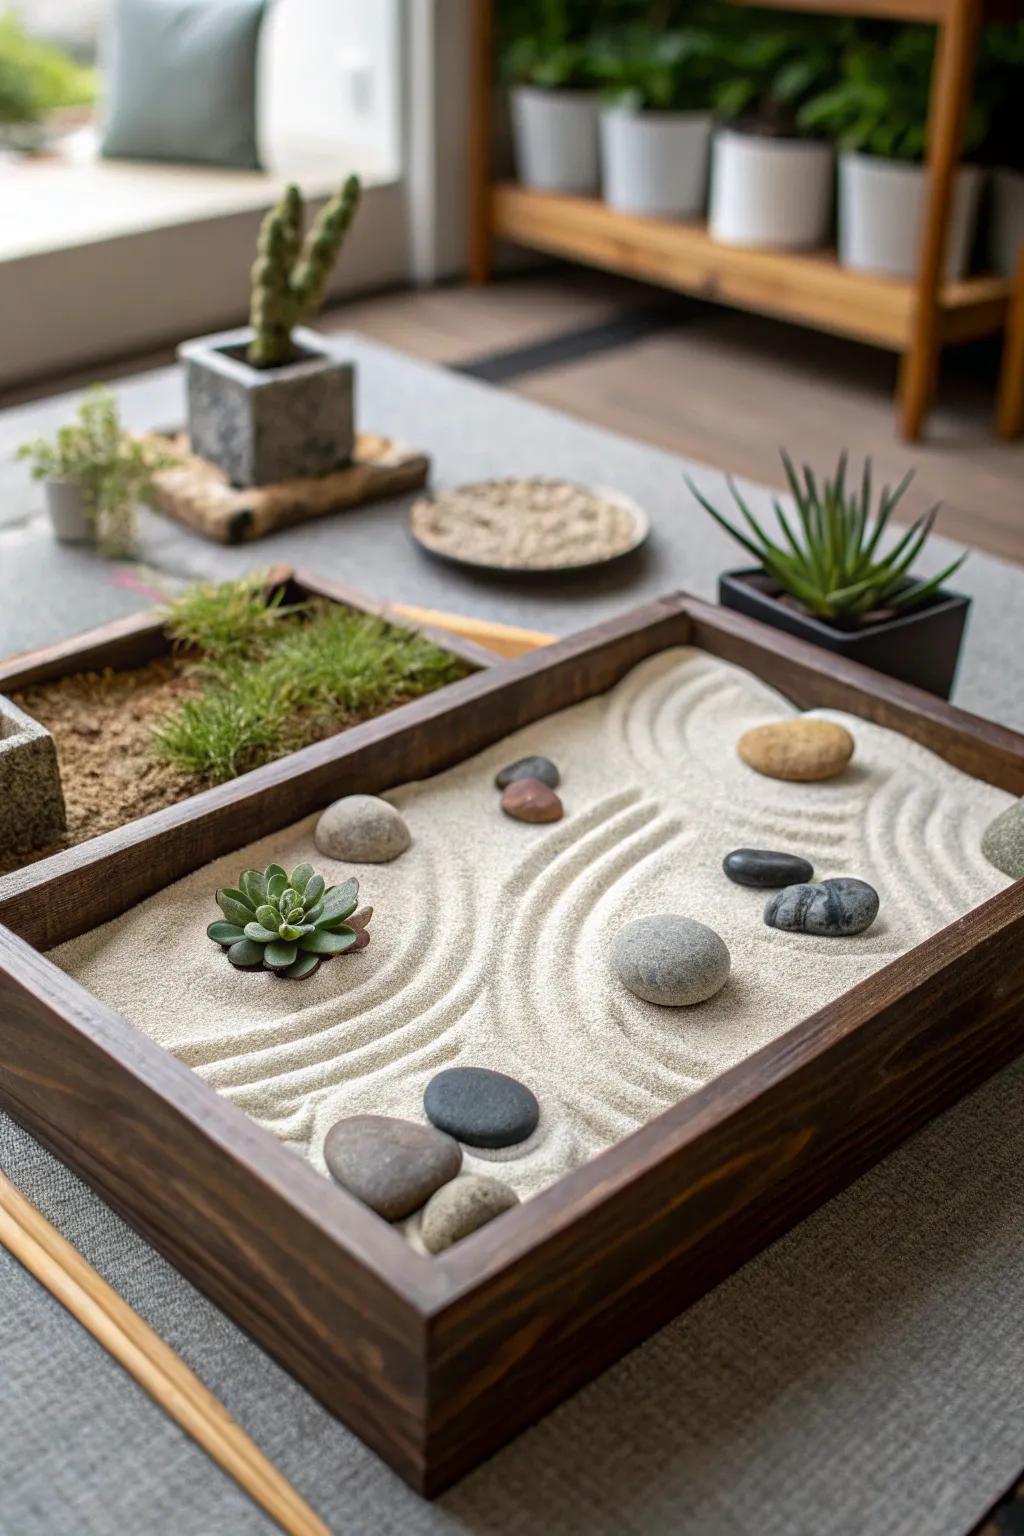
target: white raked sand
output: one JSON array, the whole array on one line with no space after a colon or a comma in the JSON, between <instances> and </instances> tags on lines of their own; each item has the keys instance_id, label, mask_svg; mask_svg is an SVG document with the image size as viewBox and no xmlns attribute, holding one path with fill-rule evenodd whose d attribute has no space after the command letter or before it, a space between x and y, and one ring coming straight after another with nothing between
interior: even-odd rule
<instances>
[{"instance_id":1,"label":"white raked sand","mask_svg":"<svg viewBox=\"0 0 1024 1536\"><path fill-rule=\"evenodd\" d=\"M637 666L613 691L541 721L442 775L389 792L411 827L413 846L391 865L351 867L325 860L313 847L313 817L192 874L109 924L54 951L51 958L322 1171L324 1134L339 1116L368 1111L422 1119L422 1093L433 1072L453 1064L486 1065L520 1077L536 1092L543 1113L535 1136L515 1149L467 1154L465 1168L503 1176L524 1198L588 1159L1009 883L979 853L983 828L1012 798L962 774L901 736L837 712L820 712L848 726L857 743L853 764L839 779L819 784L789 784L761 777L738 759L734 744L747 727L796 714L795 708L751 675L691 649L672 649ZM332 961L303 982L234 971L204 930L218 915L212 893L247 868L306 860L337 882L355 872L374 913L368 950ZM662 1009L623 990L608 966L612 937L625 920L661 910L688 914L716 928L732 951L732 976L718 996L693 1008ZM877 886L881 913L867 934L842 940L771 931L761 920L767 894L735 886L721 872L723 854L742 845L803 853L819 878L854 874ZM503 816L492 778L502 764L536 750L560 764L566 817L558 824L531 827Z\"/></svg>"}]
</instances>

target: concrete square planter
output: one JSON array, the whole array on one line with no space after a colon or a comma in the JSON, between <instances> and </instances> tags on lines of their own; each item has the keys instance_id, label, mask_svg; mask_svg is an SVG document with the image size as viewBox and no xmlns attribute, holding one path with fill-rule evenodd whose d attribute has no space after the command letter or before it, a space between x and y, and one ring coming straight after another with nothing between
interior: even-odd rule
<instances>
[{"instance_id":1,"label":"concrete square planter","mask_svg":"<svg viewBox=\"0 0 1024 1536\"><path fill-rule=\"evenodd\" d=\"M55 743L51 734L4 696L0 694L0 856L16 853L25 853L54 841L66 829L66 815Z\"/></svg>"},{"instance_id":2,"label":"concrete square planter","mask_svg":"<svg viewBox=\"0 0 1024 1536\"><path fill-rule=\"evenodd\" d=\"M245 349L253 334L247 327L187 341L178 350L186 371L188 429L193 452L221 468L233 486L252 486L329 473L350 461L354 443L354 366L334 356L316 333L301 327L294 331L295 360L277 367L256 369L245 360Z\"/></svg>"}]
</instances>

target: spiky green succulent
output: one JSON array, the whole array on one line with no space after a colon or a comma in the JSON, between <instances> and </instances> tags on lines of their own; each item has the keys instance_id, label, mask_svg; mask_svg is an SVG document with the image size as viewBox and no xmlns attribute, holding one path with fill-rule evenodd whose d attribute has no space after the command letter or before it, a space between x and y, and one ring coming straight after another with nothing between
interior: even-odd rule
<instances>
[{"instance_id":1,"label":"spiky green succulent","mask_svg":"<svg viewBox=\"0 0 1024 1536\"><path fill-rule=\"evenodd\" d=\"M354 877L337 886L329 886L310 863L299 864L289 875L281 865L271 863L265 871L245 870L237 887L220 888L215 896L224 918L209 925L207 936L223 947L231 964L242 970L266 968L283 977L300 978L311 974L322 960L365 946L369 939L367 927L373 908L358 909L358 882Z\"/></svg>"},{"instance_id":2,"label":"spiky green succulent","mask_svg":"<svg viewBox=\"0 0 1024 1536\"><path fill-rule=\"evenodd\" d=\"M884 486L874 506L870 460L865 461L859 486L846 487L847 455L841 454L835 474L818 484L812 470L804 465L802 481L785 450L782 457L798 520L795 529L777 497L772 502L786 544L775 542L755 518L730 477L726 481L750 532L746 533L721 514L686 476L688 488L717 523L759 561L765 571L810 613L841 627L853 628L879 610L909 610L931 598L966 558L966 551L937 575L915 581L909 572L929 537L938 511L938 505L909 525L892 547L883 552L879 543L893 512L910 483L913 472L908 473L894 490Z\"/></svg>"}]
</instances>

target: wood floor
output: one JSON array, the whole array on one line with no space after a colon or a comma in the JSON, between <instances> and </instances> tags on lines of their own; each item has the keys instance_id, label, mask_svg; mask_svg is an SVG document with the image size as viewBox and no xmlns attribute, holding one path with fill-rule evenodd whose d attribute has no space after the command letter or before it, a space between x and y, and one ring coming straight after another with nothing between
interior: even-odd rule
<instances>
[{"instance_id":1,"label":"wood floor","mask_svg":"<svg viewBox=\"0 0 1024 1536\"><path fill-rule=\"evenodd\" d=\"M481 290L465 286L395 293L352 302L320 318L324 330L355 330L416 356L478 372L519 394L761 483L783 486L779 446L822 470L833 465L843 447L857 460L870 454L879 479L897 480L912 465L918 474L903 507L908 515L941 501L939 529L953 539L1024 564L1024 439L1008 445L993 433L995 349L973 348L947 351L938 406L931 416L928 441L910 446L897 440L894 424L895 357L875 349L780 323L672 296L638 283L564 266L503 280ZM0 406L100 376L112 377L172 360L170 350L0 397Z\"/></svg>"}]
</instances>

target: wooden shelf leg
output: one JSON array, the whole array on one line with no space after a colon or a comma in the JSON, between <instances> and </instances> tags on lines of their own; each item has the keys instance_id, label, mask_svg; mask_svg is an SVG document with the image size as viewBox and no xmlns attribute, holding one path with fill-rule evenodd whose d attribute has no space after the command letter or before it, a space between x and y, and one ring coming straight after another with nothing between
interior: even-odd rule
<instances>
[{"instance_id":1,"label":"wooden shelf leg","mask_svg":"<svg viewBox=\"0 0 1024 1536\"><path fill-rule=\"evenodd\" d=\"M471 0L470 27L470 127L468 151L469 192L468 201L469 219L467 265L468 279L479 286L490 280L492 249L491 181L492 94L493 88L494 52L493 0Z\"/></svg>"},{"instance_id":2,"label":"wooden shelf leg","mask_svg":"<svg viewBox=\"0 0 1024 1536\"><path fill-rule=\"evenodd\" d=\"M1024 245L1019 253L1014 289L1007 317L1000 374L997 411L997 429L1001 437L1011 439L1024 433Z\"/></svg>"},{"instance_id":3,"label":"wooden shelf leg","mask_svg":"<svg viewBox=\"0 0 1024 1536\"><path fill-rule=\"evenodd\" d=\"M946 17L939 26L929 105L927 179L921 249L911 337L903 355L900 382L900 423L903 436L910 441L920 436L934 390L939 341L939 303L960 151L971 86L971 78L978 25L978 0L949 0Z\"/></svg>"}]
</instances>

